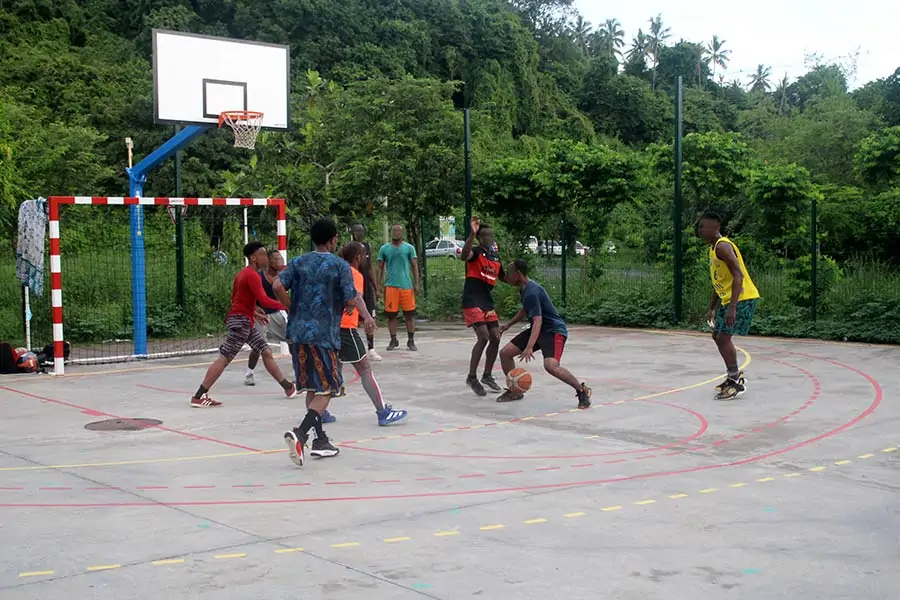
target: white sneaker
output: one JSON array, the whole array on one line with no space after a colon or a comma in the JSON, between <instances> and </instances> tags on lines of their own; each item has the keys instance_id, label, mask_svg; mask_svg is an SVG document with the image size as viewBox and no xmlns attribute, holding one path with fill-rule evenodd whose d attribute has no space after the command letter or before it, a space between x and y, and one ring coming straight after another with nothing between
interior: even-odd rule
<instances>
[{"instance_id":1,"label":"white sneaker","mask_svg":"<svg viewBox=\"0 0 900 600\"><path fill-rule=\"evenodd\" d=\"M255 382L254 373L252 372L248 372L245 376L244 385L249 386L255 386Z\"/></svg>"},{"instance_id":2,"label":"white sneaker","mask_svg":"<svg viewBox=\"0 0 900 600\"><path fill-rule=\"evenodd\" d=\"M383 360L382 356L378 354L376 350L373 348L368 351L367 355L370 360L375 361L381 361Z\"/></svg>"}]
</instances>

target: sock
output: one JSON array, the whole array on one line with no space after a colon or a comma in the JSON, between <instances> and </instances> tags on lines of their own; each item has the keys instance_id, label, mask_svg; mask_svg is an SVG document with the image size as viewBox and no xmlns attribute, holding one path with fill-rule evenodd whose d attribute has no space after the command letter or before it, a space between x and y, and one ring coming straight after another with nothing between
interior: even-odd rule
<instances>
[{"instance_id":1,"label":"sock","mask_svg":"<svg viewBox=\"0 0 900 600\"><path fill-rule=\"evenodd\" d=\"M383 411L385 407L381 391L374 376L374 372L370 369L361 378L361 384L371 401L377 412Z\"/></svg>"},{"instance_id":2,"label":"sock","mask_svg":"<svg viewBox=\"0 0 900 600\"><path fill-rule=\"evenodd\" d=\"M291 381L290 383L286 378L279 382L285 391L286 390L290 389L292 385Z\"/></svg>"},{"instance_id":3,"label":"sock","mask_svg":"<svg viewBox=\"0 0 900 600\"><path fill-rule=\"evenodd\" d=\"M206 386L201 385L198 389L197 393L193 396L196 398L200 398L205 394L208 392L208 388L204 387Z\"/></svg>"},{"instance_id":4,"label":"sock","mask_svg":"<svg viewBox=\"0 0 900 600\"><path fill-rule=\"evenodd\" d=\"M413 332L408 332L408 342L413 342L415 333Z\"/></svg>"},{"instance_id":5,"label":"sock","mask_svg":"<svg viewBox=\"0 0 900 600\"><path fill-rule=\"evenodd\" d=\"M397 336L395 334L391 334L391 342L397 342Z\"/></svg>"},{"instance_id":6,"label":"sock","mask_svg":"<svg viewBox=\"0 0 900 600\"><path fill-rule=\"evenodd\" d=\"M308 435L309 430L315 428L317 432L321 427L321 416L315 411L311 409L308 409L307 413L297 429L304 435Z\"/></svg>"},{"instance_id":7,"label":"sock","mask_svg":"<svg viewBox=\"0 0 900 600\"><path fill-rule=\"evenodd\" d=\"M315 432L315 436L317 440L327 441L328 437L324 431L321 418L316 421L314 428Z\"/></svg>"},{"instance_id":8,"label":"sock","mask_svg":"<svg viewBox=\"0 0 900 600\"><path fill-rule=\"evenodd\" d=\"M252 368L247 368L246 375L247 376L253 375L254 373L254 369Z\"/></svg>"},{"instance_id":9,"label":"sock","mask_svg":"<svg viewBox=\"0 0 900 600\"><path fill-rule=\"evenodd\" d=\"M367 338L368 350L373 350L374 348L374 336L372 335L367 335Z\"/></svg>"},{"instance_id":10,"label":"sock","mask_svg":"<svg viewBox=\"0 0 900 600\"><path fill-rule=\"evenodd\" d=\"M739 370L737 365L728 365L727 368L727 376L733 380L737 380L739 375Z\"/></svg>"}]
</instances>

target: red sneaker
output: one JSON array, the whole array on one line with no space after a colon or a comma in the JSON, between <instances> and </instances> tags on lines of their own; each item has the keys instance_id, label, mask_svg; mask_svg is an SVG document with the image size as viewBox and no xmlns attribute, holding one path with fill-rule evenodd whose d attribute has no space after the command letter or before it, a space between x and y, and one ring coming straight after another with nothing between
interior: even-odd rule
<instances>
[{"instance_id":1,"label":"red sneaker","mask_svg":"<svg viewBox=\"0 0 900 600\"><path fill-rule=\"evenodd\" d=\"M196 408L208 408L219 407L223 404L210 398L205 394L200 398L193 397L191 400L191 407Z\"/></svg>"}]
</instances>

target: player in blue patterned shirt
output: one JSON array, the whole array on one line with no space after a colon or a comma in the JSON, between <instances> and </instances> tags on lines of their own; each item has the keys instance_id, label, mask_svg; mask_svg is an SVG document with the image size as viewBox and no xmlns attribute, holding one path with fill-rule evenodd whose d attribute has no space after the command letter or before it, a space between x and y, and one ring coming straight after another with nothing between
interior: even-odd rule
<instances>
[{"instance_id":1,"label":"player in blue patterned shirt","mask_svg":"<svg viewBox=\"0 0 900 600\"><path fill-rule=\"evenodd\" d=\"M366 308L363 298L356 290L349 264L333 254L338 244L337 229L332 221L323 219L316 222L311 229L311 238L317 249L292 260L280 274L272 288L281 302L290 307L286 334L292 345L292 356L298 392L306 392L307 413L302 423L284 436L293 462L302 467L305 461L305 452L310 430L316 431L310 450L311 455L321 457L336 456L340 451L330 443L322 427L322 417L332 397L343 395L343 382L339 366L340 336L340 325L345 308L357 308L363 317L366 333L374 332L375 322Z\"/></svg>"}]
</instances>

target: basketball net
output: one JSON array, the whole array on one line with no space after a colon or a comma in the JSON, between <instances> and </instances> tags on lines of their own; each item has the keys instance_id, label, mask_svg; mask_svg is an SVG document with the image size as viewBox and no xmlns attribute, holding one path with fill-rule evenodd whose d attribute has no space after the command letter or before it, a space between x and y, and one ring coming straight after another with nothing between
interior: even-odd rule
<instances>
[{"instance_id":1,"label":"basketball net","mask_svg":"<svg viewBox=\"0 0 900 600\"><path fill-rule=\"evenodd\" d=\"M219 119L219 128L226 124L234 131L234 146L242 148L254 149L258 134L261 129L263 120L263 113L254 111L225 111L220 114Z\"/></svg>"}]
</instances>

